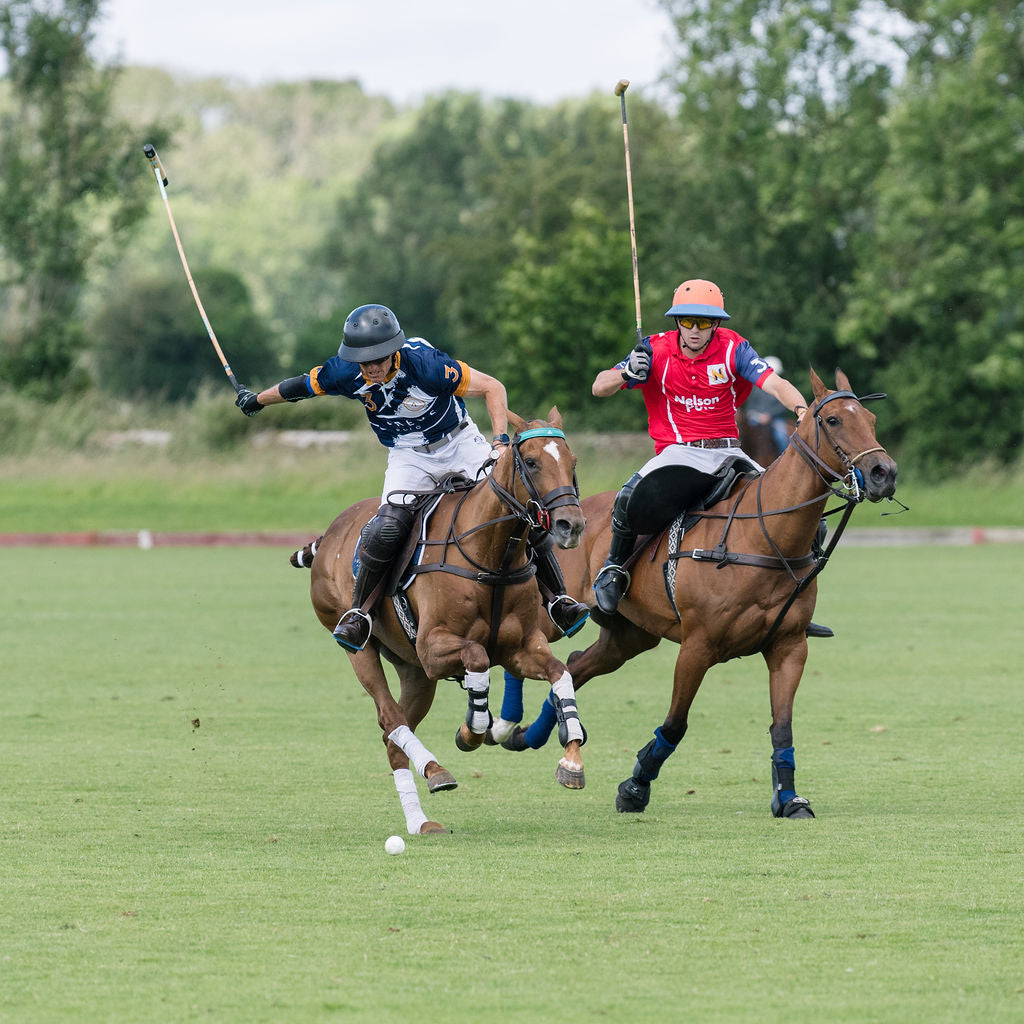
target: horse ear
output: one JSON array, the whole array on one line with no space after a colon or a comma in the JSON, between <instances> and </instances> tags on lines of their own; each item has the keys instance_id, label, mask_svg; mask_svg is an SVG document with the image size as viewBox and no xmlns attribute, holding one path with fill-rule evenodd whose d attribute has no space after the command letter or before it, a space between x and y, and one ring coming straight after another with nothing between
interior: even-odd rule
<instances>
[{"instance_id":1,"label":"horse ear","mask_svg":"<svg viewBox=\"0 0 1024 1024\"><path fill-rule=\"evenodd\" d=\"M557 406L553 406L547 415L547 421L555 428L561 429L562 425L562 419L558 410Z\"/></svg>"},{"instance_id":2,"label":"horse ear","mask_svg":"<svg viewBox=\"0 0 1024 1024\"><path fill-rule=\"evenodd\" d=\"M513 429L513 433L520 433L527 422L510 410L507 410L507 416L509 423Z\"/></svg>"},{"instance_id":3,"label":"horse ear","mask_svg":"<svg viewBox=\"0 0 1024 1024\"><path fill-rule=\"evenodd\" d=\"M838 390L848 391L852 391L848 377L843 372L841 369L837 368L835 375L836 385Z\"/></svg>"},{"instance_id":4,"label":"horse ear","mask_svg":"<svg viewBox=\"0 0 1024 1024\"><path fill-rule=\"evenodd\" d=\"M813 393L816 400L820 400L826 394L828 390L823 383L812 366L810 369L810 377Z\"/></svg>"}]
</instances>

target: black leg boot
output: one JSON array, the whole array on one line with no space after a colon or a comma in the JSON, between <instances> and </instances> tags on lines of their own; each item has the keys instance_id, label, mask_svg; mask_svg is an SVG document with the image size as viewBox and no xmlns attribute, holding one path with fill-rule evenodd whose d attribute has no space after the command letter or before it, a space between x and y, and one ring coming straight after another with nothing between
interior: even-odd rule
<instances>
[{"instance_id":1,"label":"black leg boot","mask_svg":"<svg viewBox=\"0 0 1024 1024\"><path fill-rule=\"evenodd\" d=\"M359 548L359 567L354 586L352 607L342 616L332 633L338 644L351 651L361 651L368 640L372 629L371 613L378 595L368 602L369 598L391 569L407 536L413 517L413 512L401 506L385 504L362 530Z\"/></svg>"},{"instance_id":2,"label":"black leg boot","mask_svg":"<svg viewBox=\"0 0 1024 1024\"><path fill-rule=\"evenodd\" d=\"M567 594L563 576L553 550L554 542L550 534L540 530L533 530L530 535L530 544L534 551L537 570L537 580L545 606L551 619L564 636L570 637L581 629L589 616L589 609L587 605L577 601Z\"/></svg>"},{"instance_id":3,"label":"black leg boot","mask_svg":"<svg viewBox=\"0 0 1024 1024\"><path fill-rule=\"evenodd\" d=\"M640 479L639 474L635 474L617 494L612 511L612 536L608 557L593 583L597 606L601 611L610 614L615 612L619 602L628 589L631 575L621 567L631 553L636 541L636 533L630 528L627 512L629 499L636 484Z\"/></svg>"}]
</instances>

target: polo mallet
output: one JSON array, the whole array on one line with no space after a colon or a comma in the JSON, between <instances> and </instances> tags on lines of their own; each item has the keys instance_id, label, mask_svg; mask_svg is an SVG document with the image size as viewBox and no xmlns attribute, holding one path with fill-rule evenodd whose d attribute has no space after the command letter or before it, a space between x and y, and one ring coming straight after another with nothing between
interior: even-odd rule
<instances>
[{"instance_id":1,"label":"polo mallet","mask_svg":"<svg viewBox=\"0 0 1024 1024\"><path fill-rule=\"evenodd\" d=\"M152 144L144 144L143 150L153 169L158 187L163 200L173 235L184 271L197 307L210 339L227 377L237 394L243 390L236 379L230 366L225 357L208 318L191 275L169 202L166 190L168 178L155 148Z\"/></svg>"},{"instance_id":2,"label":"polo mallet","mask_svg":"<svg viewBox=\"0 0 1024 1024\"><path fill-rule=\"evenodd\" d=\"M622 122L625 153L626 178L631 242L633 277L636 312L636 328L638 344L642 344L641 313L641 305L639 283L635 225L633 200L625 91L629 84L629 80L623 79L617 83L614 92L621 100Z\"/></svg>"}]
</instances>

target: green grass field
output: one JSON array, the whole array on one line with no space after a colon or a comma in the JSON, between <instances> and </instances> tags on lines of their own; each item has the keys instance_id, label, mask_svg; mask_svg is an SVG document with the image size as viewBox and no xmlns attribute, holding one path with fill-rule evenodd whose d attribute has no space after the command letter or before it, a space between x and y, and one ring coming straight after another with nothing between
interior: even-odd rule
<instances>
[{"instance_id":1,"label":"green grass field","mask_svg":"<svg viewBox=\"0 0 1024 1024\"><path fill-rule=\"evenodd\" d=\"M555 784L556 746L516 755L493 747L463 755L452 741L466 704L456 684L446 683L419 734L461 782L456 791L422 798L450 835L410 838L405 855L387 857L382 842L404 828L371 703L308 605L307 581L277 549L1 549L0 644L3 654L0 832L0 1021L524 1021L599 1020L988 1022L1024 1019L1020 934L1024 897L1023 707L1019 698L1019 592L1024 546L839 550L823 576L816 618L835 627L838 638L814 643L796 708L797 780L819 818L801 823L771 819L767 681L759 658L731 662L712 671L694 706L688 735L653 787L652 805L642 817L615 814L613 793L667 708L674 648L667 644L581 691L588 787L573 793ZM535 682L526 689L529 718L545 692Z\"/></svg>"}]
</instances>

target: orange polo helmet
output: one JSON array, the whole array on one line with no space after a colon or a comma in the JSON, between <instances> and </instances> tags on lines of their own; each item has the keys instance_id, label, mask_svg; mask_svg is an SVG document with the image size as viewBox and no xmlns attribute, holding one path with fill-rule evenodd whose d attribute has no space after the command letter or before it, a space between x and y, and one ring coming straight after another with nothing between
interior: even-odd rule
<instances>
[{"instance_id":1,"label":"orange polo helmet","mask_svg":"<svg viewBox=\"0 0 1024 1024\"><path fill-rule=\"evenodd\" d=\"M673 296L673 306L665 313L667 317L692 316L727 320L731 317L724 309L724 297L718 286L709 281L697 279L682 282L676 289Z\"/></svg>"}]
</instances>

